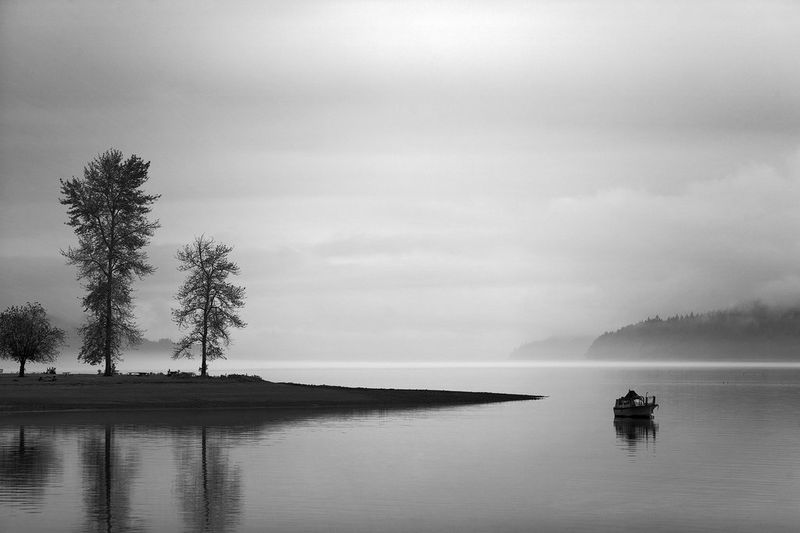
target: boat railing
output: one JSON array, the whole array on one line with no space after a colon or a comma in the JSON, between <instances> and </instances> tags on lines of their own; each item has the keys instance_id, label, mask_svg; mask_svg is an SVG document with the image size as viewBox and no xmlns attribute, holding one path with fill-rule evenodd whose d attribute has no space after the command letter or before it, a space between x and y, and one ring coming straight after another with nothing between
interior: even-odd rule
<instances>
[{"instance_id":1,"label":"boat railing","mask_svg":"<svg viewBox=\"0 0 800 533\"><path fill-rule=\"evenodd\" d=\"M637 396L631 399L624 398L618 398L615 402L615 407L623 407L627 405L638 406L648 406L657 405L655 395L651 396L646 395L644 396Z\"/></svg>"}]
</instances>

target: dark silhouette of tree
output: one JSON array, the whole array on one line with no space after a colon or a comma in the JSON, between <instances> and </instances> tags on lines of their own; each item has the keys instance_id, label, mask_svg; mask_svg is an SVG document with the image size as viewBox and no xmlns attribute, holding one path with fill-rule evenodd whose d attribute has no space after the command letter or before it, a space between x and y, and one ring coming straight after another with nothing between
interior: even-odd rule
<instances>
[{"instance_id":1,"label":"dark silhouette of tree","mask_svg":"<svg viewBox=\"0 0 800 533\"><path fill-rule=\"evenodd\" d=\"M41 504L45 488L55 474L60 473L62 461L50 436L34 429L32 433L26 426L20 424L18 428L14 427L0 432L3 437L0 441L0 494L6 494L12 498L3 497L3 500L11 499L19 502L23 506L35 507ZM5 435L13 435L11 442L6 442Z\"/></svg>"},{"instance_id":2,"label":"dark silhouette of tree","mask_svg":"<svg viewBox=\"0 0 800 533\"><path fill-rule=\"evenodd\" d=\"M228 459L219 445L215 445L206 426L201 426L199 435L195 432L188 434L190 441L178 447L179 452L177 456L178 472L177 485L187 531L208 533L231 531L238 520L241 507L241 474L238 467L231 467Z\"/></svg>"},{"instance_id":3,"label":"dark silhouette of tree","mask_svg":"<svg viewBox=\"0 0 800 533\"><path fill-rule=\"evenodd\" d=\"M141 333L134 321L132 309L132 283L135 276L140 278L155 271L143 250L159 225L158 221L147 220L152 204L161 196L145 194L141 189L148 179L149 163L134 155L123 161L123 154L117 150L111 149L99 155L85 167L83 179L61 180L62 204L68 206L68 225L73 227L78 239L78 247L62 251L69 264L76 265L78 270L77 278L83 281L87 294L83 299L84 310L89 314L88 321L79 329L84 341L78 357L91 364L105 363L105 376L112 376L112 362L119 359L123 345L140 343Z\"/></svg>"},{"instance_id":4,"label":"dark silhouette of tree","mask_svg":"<svg viewBox=\"0 0 800 533\"><path fill-rule=\"evenodd\" d=\"M59 347L64 343L65 337L64 331L51 325L46 315L45 309L38 303L27 303L23 306L13 306L0 313L0 358L11 359L19 363L19 377L25 377L25 366L28 361L40 363L53 362L57 356Z\"/></svg>"},{"instance_id":5,"label":"dark silhouette of tree","mask_svg":"<svg viewBox=\"0 0 800 533\"><path fill-rule=\"evenodd\" d=\"M131 515L131 484L138 462L138 455L134 449L123 454L115 439L116 427L106 424L102 433L95 430L88 433L82 443L83 478L87 485L84 491L87 523L83 531L139 531L143 529Z\"/></svg>"},{"instance_id":6,"label":"dark silhouette of tree","mask_svg":"<svg viewBox=\"0 0 800 533\"><path fill-rule=\"evenodd\" d=\"M180 307L172 310L174 320L181 329L190 329L189 333L179 340L173 354L173 358L193 357L192 346L200 345L202 361L200 369L202 377L207 375L207 361L225 357L222 349L230 344L229 327L241 328L246 325L237 314L237 310L244 306L245 288L231 284L227 280L230 275L238 275L240 270L237 264L231 261L227 255L234 249L226 244L215 243L213 239L200 236L177 252L179 262L178 271L188 272L188 277L175 296Z\"/></svg>"}]
</instances>

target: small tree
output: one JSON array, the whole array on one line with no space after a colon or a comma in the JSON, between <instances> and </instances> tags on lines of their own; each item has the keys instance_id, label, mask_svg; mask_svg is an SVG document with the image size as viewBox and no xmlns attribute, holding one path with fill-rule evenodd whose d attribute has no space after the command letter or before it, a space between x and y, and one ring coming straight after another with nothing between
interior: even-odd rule
<instances>
[{"instance_id":1,"label":"small tree","mask_svg":"<svg viewBox=\"0 0 800 533\"><path fill-rule=\"evenodd\" d=\"M61 180L62 204L68 207L68 225L73 227L78 239L78 247L62 252L69 264L78 266L78 280L83 280L87 294L83 299L84 310L90 315L80 331L84 341L78 357L91 364L105 363L105 376L112 375L112 362L119 360L122 347L127 344L137 344L141 339L141 333L136 326L133 315L132 283L135 277L141 278L155 271L143 249L159 226L159 222L147 219L153 204L160 196L145 194L141 187L148 181L149 163L134 155L124 160L121 151L111 149L99 155L85 167L83 179Z\"/></svg>"},{"instance_id":2,"label":"small tree","mask_svg":"<svg viewBox=\"0 0 800 533\"><path fill-rule=\"evenodd\" d=\"M179 250L176 256L180 263L177 269L182 272L188 272L188 276L176 295L179 307L172 310L173 318L181 329L189 329L189 333L179 340L173 353L173 358L194 357L192 350L193 345L200 345L202 361L200 369L202 377L207 375L207 361L225 357L222 349L230 344L229 327L241 328L246 325L237 314L237 310L243 307L245 291L244 287L233 285L227 281L229 274L238 275L240 271L239 266L228 258L228 254L233 250L231 246L215 243L213 239L200 236Z\"/></svg>"},{"instance_id":3,"label":"small tree","mask_svg":"<svg viewBox=\"0 0 800 533\"><path fill-rule=\"evenodd\" d=\"M65 337L64 331L51 325L46 315L45 309L38 303L27 303L23 306L13 306L0 313L0 357L14 360L20 363L19 376L24 378L26 362L48 363L54 361L58 354L58 348L63 344Z\"/></svg>"}]
</instances>

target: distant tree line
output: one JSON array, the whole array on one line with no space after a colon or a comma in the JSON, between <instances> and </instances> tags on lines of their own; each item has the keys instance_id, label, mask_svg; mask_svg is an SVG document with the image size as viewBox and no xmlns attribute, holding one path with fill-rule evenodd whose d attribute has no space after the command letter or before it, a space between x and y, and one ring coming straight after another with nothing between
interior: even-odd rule
<instances>
[{"instance_id":1,"label":"distant tree line","mask_svg":"<svg viewBox=\"0 0 800 533\"><path fill-rule=\"evenodd\" d=\"M663 319L658 315L604 334L597 338L587 352L587 357L608 359L657 358L671 359L720 360L800 360L800 307L774 308L758 303L747 307L714 311L700 314L676 315Z\"/></svg>"},{"instance_id":2,"label":"distant tree line","mask_svg":"<svg viewBox=\"0 0 800 533\"><path fill-rule=\"evenodd\" d=\"M113 375L116 362L122 361L122 350L142 342L142 333L134 319L133 282L153 273L157 268L150 264L145 249L161 223L150 218L153 206L161 195L146 194L142 188L148 180L150 164L134 154L125 160L120 150L109 149L96 157L84 167L83 177L61 180L61 203L67 207L68 225L74 229L78 243L61 251L68 263L77 268L77 279L82 282L85 294L82 300L85 321L78 331L83 341L77 358L92 365L103 364L105 376ZM178 328L189 330L173 350L173 358L195 356L195 346L199 349L201 360L200 375L207 375L207 361L224 357L224 349L230 345L230 329L246 326L237 313L244 305L245 289L229 282L229 275L239 275L240 269L229 257L232 247L202 236L177 251L178 270L188 273L176 296L178 307L171 311ZM42 306L37 303L19 307L10 307L0 315L0 357L13 359L21 364L19 376L23 376L26 362L53 362L64 339L64 332L51 325Z\"/></svg>"}]
</instances>

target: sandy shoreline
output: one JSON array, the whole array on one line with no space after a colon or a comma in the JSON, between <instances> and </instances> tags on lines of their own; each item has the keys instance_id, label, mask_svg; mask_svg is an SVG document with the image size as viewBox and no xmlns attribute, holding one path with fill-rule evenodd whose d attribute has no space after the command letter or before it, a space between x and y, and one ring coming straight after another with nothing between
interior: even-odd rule
<instances>
[{"instance_id":1,"label":"sandy shoreline","mask_svg":"<svg viewBox=\"0 0 800 533\"><path fill-rule=\"evenodd\" d=\"M11 375L0 375L0 413L41 412L84 410L217 409L279 408L296 409L353 407L358 408L379 408L441 406L542 399L542 396L498 393L431 390L353 388L322 385L309 385L217 378L150 376L115 376L110 378L93 375L44 376L32 375L21 378Z\"/></svg>"}]
</instances>

